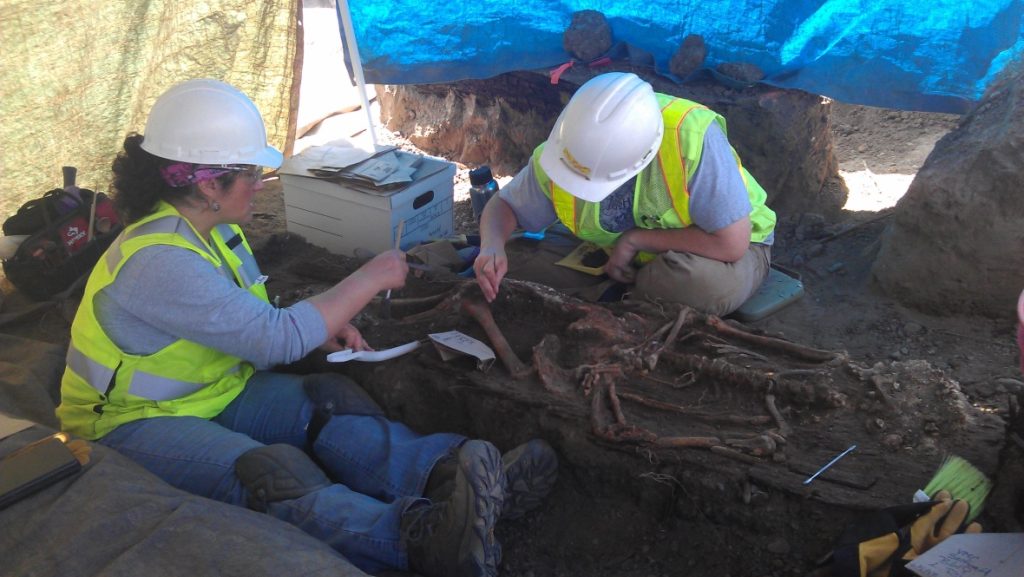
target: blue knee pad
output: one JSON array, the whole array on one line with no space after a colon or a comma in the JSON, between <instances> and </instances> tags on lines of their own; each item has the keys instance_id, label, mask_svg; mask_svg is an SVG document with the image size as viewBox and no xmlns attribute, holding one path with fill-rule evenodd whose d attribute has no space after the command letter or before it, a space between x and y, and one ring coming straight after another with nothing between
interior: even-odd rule
<instances>
[{"instance_id":1,"label":"blue knee pad","mask_svg":"<svg viewBox=\"0 0 1024 577\"><path fill-rule=\"evenodd\" d=\"M315 406L307 431L308 446L312 447L320 432L330 419L332 415L341 414L371 416L385 416L384 412L365 390L349 377L333 373L324 373L306 376L303 382L303 388Z\"/></svg>"}]
</instances>

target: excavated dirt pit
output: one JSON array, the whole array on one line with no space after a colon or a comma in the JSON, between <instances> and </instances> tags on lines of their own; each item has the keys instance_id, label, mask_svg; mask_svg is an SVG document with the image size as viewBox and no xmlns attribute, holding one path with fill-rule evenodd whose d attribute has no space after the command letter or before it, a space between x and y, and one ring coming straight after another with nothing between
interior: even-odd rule
<instances>
[{"instance_id":1,"label":"excavated dirt pit","mask_svg":"<svg viewBox=\"0 0 1024 577\"><path fill-rule=\"evenodd\" d=\"M423 432L452 431L490 440L505 451L533 436L549 440L560 456L559 482L542 509L524 519L500 525L497 533L504 546L503 575L805 575L833 544L842 527L860 513L904 502L932 475L946 453L960 454L985 470L994 470L1004 433L1002 421L972 406L956 382L924 360L863 362L840 351L820 350L691 311L642 303L586 304L533 284L507 280L498 299L487 307L474 283L454 276L429 280L413 278L393 299L390 319L381 319L372 304L354 321L378 350L454 329L500 349L466 307L488 309L515 358L501 355L486 373L468 356L445 362L430 344L390 362L330 364L315 354L292 370L345 372L362 384L393 417ZM307 246L295 237L269 238L258 255L287 303L327 288L361 263ZM808 485L804 480L854 443L858 447ZM304 254L300 262L286 256Z\"/></svg>"}]
</instances>

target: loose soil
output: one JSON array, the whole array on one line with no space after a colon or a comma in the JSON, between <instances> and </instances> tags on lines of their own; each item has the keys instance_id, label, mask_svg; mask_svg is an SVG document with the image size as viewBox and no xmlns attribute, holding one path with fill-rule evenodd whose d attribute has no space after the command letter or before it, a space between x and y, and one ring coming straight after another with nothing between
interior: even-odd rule
<instances>
[{"instance_id":1,"label":"loose soil","mask_svg":"<svg viewBox=\"0 0 1024 577\"><path fill-rule=\"evenodd\" d=\"M389 363L330 365L317 356L295 366L293 370L331 370L352 374L395 417L422 431L450 430L490 440L505 450L533 436L553 443L561 458L560 481L541 511L497 529L505 551L501 574L534 577L549 575L804 575L812 571L846 524L862 512L904 502L927 481L947 453L962 454L991 476L995 474L1010 394L1024 390L1017 365L1013 311L998 319L963 316L954 310L932 317L901 306L873 288L870 271L891 207L875 212L847 210L834 219L806 213L781 219L772 258L803 281L807 294L798 302L760 321L720 326L698 314L688 316L665 345L680 310L630 302L594 308L528 283L508 283L490 310L516 357L536 370L517 379L500 359L485 373L467 358L446 362L429 346ZM881 110L834 103L833 127L837 154L844 177L863 179L850 196L872 197L875 205L892 206L889 175L914 175L937 139L957 125L955 116ZM492 343L461 303L480 298L471 280L445 274L412 279L393 295L392 318L382 319L373 304L354 320L372 344L381 349L452 329ZM272 282L267 287L286 304L320 291L358 267L360 261L332 255L285 233L280 189L272 183L249 230ZM455 231L474 232L462 166L456 184ZM802 480L854 443L858 448L808 486ZM994 512L988 526L1007 526ZM396 144L412 150L398 135L389 136Z\"/></svg>"}]
</instances>

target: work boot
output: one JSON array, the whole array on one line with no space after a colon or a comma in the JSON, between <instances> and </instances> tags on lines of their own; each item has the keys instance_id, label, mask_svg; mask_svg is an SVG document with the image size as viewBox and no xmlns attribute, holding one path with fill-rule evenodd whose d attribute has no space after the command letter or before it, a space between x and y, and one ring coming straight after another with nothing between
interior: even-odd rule
<instances>
[{"instance_id":1,"label":"work boot","mask_svg":"<svg viewBox=\"0 0 1024 577\"><path fill-rule=\"evenodd\" d=\"M433 502L439 502L447 500L454 488L456 474L459 470L458 463L458 455L460 451L460 446L452 449L435 463L428 478L424 491L423 496Z\"/></svg>"},{"instance_id":2,"label":"work boot","mask_svg":"<svg viewBox=\"0 0 1024 577\"><path fill-rule=\"evenodd\" d=\"M501 557L501 548L494 535L494 526L501 511L503 499L503 474L500 454L494 446L484 441L470 440L463 444L451 462L454 466L453 483L440 483L446 495L443 500L432 500L439 495L436 491L425 495L432 503L410 508L403 516L401 525L402 537L407 549L410 569L427 577L495 577Z\"/></svg>"},{"instance_id":3,"label":"work boot","mask_svg":"<svg viewBox=\"0 0 1024 577\"><path fill-rule=\"evenodd\" d=\"M506 490L501 519L516 519L539 506L542 501L552 489L557 479L558 463L557 455L548 443L540 439L534 439L504 454L502 458L506 482Z\"/></svg>"},{"instance_id":4,"label":"work boot","mask_svg":"<svg viewBox=\"0 0 1024 577\"><path fill-rule=\"evenodd\" d=\"M507 520L520 518L526 513L538 507L553 487L557 479L557 455L547 442L539 439L534 439L502 455L505 495L500 519ZM432 470L424 494L429 499L436 502L447 499L453 489L458 460L454 451L439 459Z\"/></svg>"}]
</instances>

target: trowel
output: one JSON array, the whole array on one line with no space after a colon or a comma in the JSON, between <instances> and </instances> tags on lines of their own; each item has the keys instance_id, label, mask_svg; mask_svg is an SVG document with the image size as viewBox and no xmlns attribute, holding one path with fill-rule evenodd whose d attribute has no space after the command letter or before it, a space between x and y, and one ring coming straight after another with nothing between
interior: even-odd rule
<instances>
[{"instance_id":1,"label":"trowel","mask_svg":"<svg viewBox=\"0 0 1024 577\"><path fill-rule=\"evenodd\" d=\"M379 351L354 351L351 349L347 349L328 354L327 361L340 363L350 361L379 362L395 358L417 349L420 345L420 341L417 340L392 348Z\"/></svg>"}]
</instances>

